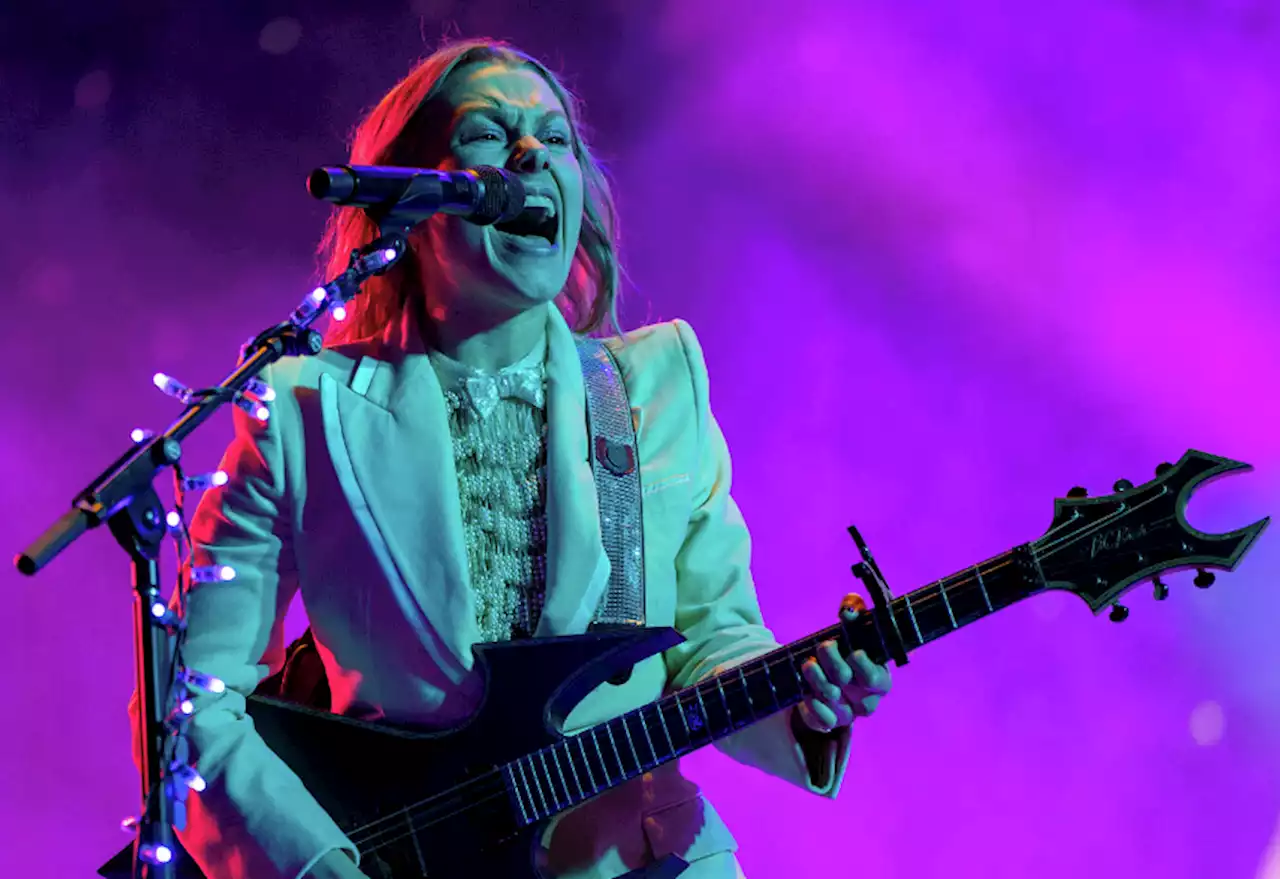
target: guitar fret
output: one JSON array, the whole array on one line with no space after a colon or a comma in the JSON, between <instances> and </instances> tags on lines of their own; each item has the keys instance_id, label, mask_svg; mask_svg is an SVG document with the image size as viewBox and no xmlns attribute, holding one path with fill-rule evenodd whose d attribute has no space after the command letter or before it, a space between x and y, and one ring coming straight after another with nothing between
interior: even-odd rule
<instances>
[{"instance_id":1,"label":"guitar fret","mask_svg":"<svg viewBox=\"0 0 1280 879\"><path fill-rule=\"evenodd\" d=\"M902 596L906 608L918 641L922 644L925 642L917 621L915 613L911 601L910 592Z\"/></svg>"},{"instance_id":2,"label":"guitar fret","mask_svg":"<svg viewBox=\"0 0 1280 879\"><path fill-rule=\"evenodd\" d=\"M614 737L612 729L612 720L605 725L605 729L609 737L610 744L617 759L620 775L620 779L624 779L628 777L627 771Z\"/></svg>"},{"instance_id":3,"label":"guitar fret","mask_svg":"<svg viewBox=\"0 0 1280 879\"><path fill-rule=\"evenodd\" d=\"M613 721L609 721L605 726L612 747L618 762L619 769L621 774L620 778L624 779L630 776L627 770L616 742L612 728Z\"/></svg>"},{"instance_id":4,"label":"guitar fret","mask_svg":"<svg viewBox=\"0 0 1280 879\"><path fill-rule=\"evenodd\" d=\"M1040 584L1042 588L1047 588L1048 584L1042 569L1038 554L1036 552L1034 545L1029 543L1026 546L1035 565Z\"/></svg>"},{"instance_id":5,"label":"guitar fret","mask_svg":"<svg viewBox=\"0 0 1280 879\"><path fill-rule=\"evenodd\" d=\"M746 698L747 706L753 721L755 720L757 716L755 711L748 684L742 666L738 665L737 671Z\"/></svg>"},{"instance_id":6,"label":"guitar fret","mask_svg":"<svg viewBox=\"0 0 1280 879\"><path fill-rule=\"evenodd\" d=\"M669 745L671 756L675 756L677 750L672 739L664 716L663 715L661 703L659 702L656 707L657 715Z\"/></svg>"},{"instance_id":7,"label":"guitar fret","mask_svg":"<svg viewBox=\"0 0 1280 879\"><path fill-rule=\"evenodd\" d=\"M641 729L650 748L650 752L653 757L655 766L660 762L652 739L649 732L648 726L643 717L643 707L634 713L640 723Z\"/></svg>"},{"instance_id":8,"label":"guitar fret","mask_svg":"<svg viewBox=\"0 0 1280 879\"><path fill-rule=\"evenodd\" d=\"M938 590L942 598L949 619L953 629L959 628L949 599L946 590L945 585L943 580L939 580L937 584Z\"/></svg>"},{"instance_id":9,"label":"guitar fret","mask_svg":"<svg viewBox=\"0 0 1280 879\"><path fill-rule=\"evenodd\" d=\"M558 809L560 808L560 801L551 776L549 767L545 758L545 750L539 750L538 755L543 767L553 806ZM563 777L561 780L563 785Z\"/></svg>"},{"instance_id":10,"label":"guitar fret","mask_svg":"<svg viewBox=\"0 0 1280 879\"><path fill-rule=\"evenodd\" d=\"M713 736L713 732L711 726L710 716L707 711L701 695L701 687L695 686L693 689L699 708L699 712L702 719L703 727L707 730L708 736Z\"/></svg>"},{"instance_id":11,"label":"guitar fret","mask_svg":"<svg viewBox=\"0 0 1280 879\"><path fill-rule=\"evenodd\" d=\"M594 777L591 771L589 756L582 741L582 736L578 735L573 738L577 741L581 752L585 770L592 788L593 795L600 790L599 786L595 782Z\"/></svg>"},{"instance_id":12,"label":"guitar fret","mask_svg":"<svg viewBox=\"0 0 1280 879\"><path fill-rule=\"evenodd\" d=\"M983 600L987 608L988 613L993 613L994 611L983 577L980 565L975 565L973 568Z\"/></svg>"},{"instance_id":13,"label":"guitar fret","mask_svg":"<svg viewBox=\"0 0 1280 879\"><path fill-rule=\"evenodd\" d=\"M644 766L637 751L629 729L626 723L626 714L620 718L623 730L637 766L637 775L643 772Z\"/></svg>"},{"instance_id":14,"label":"guitar fret","mask_svg":"<svg viewBox=\"0 0 1280 879\"><path fill-rule=\"evenodd\" d=\"M529 775L533 780L535 789L537 793L539 801L541 804L541 810L544 815L550 814L539 779L534 767L532 755L530 755L524 759L529 760Z\"/></svg>"},{"instance_id":15,"label":"guitar fret","mask_svg":"<svg viewBox=\"0 0 1280 879\"><path fill-rule=\"evenodd\" d=\"M608 787L612 786L613 782L603 751L600 746L596 727L591 727L588 731L591 737L592 743L598 755L600 768L605 780L605 786ZM619 759L619 767L621 770L621 762Z\"/></svg>"},{"instance_id":16,"label":"guitar fret","mask_svg":"<svg viewBox=\"0 0 1280 879\"><path fill-rule=\"evenodd\" d=\"M526 824L531 820L530 812L533 806L532 799L527 790L522 792L521 782L518 777L520 761L516 761L507 767L507 773L520 808L521 816ZM525 803L527 797L530 802L527 808Z\"/></svg>"},{"instance_id":17,"label":"guitar fret","mask_svg":"<svg viewBox=\"0 0 1280 879\"><path fill-rule=\"evenodd\" d=\"M779 663L791 675L782 675L781 680L781 689L784 691L780 701L784 700L791 704L803 698L804 694L803 682L799 675L796 663L796 659L790 647L783 648L784 660ZM844 635L843 627L838 627L836 631L836 644L839 653L841 640ZM849 652L845 651L842 655L847 656Z\"/></svg>"},{"instance_id":18,"label":"guitar fret","mask_svg":"<svg viewBox=\"0 0 1280 879\"><path fill-rule=\"evenodd\" d=\"M413 825L410 813L404 811L405 822L409 830L409 834L418 863L419 870L426 876L427 871L427 865L420 846L416 831Z\"/></svg>"},{"instance_id":19,"label":"guitar fret","mask_svg":"<svg viewBox=\"0 0 1280 879\"><path fill-rule=\"evenodd\" d=\"M715 681L725 712L730 731L737 726L734 721L734 716L727 701L727 699L720 676L716 676Z\"/></svg>"},{"instance_id":20,"label":"guitar fret","mask_svg":"<svg viewBox=\"0 0 1280 879\"><path fill-rule=\"evenodd\" d=\"M774 685L770 671L770 664L766 658L762 663L766 681L768 685L774 701L775 708L782 708L781 703Z\"/></svg>"},{"instance_id":21,"label":"guitar fret","mask_svg":"<svg viewBox=\"0 0 1280 879\"><path fill-rule=\"evenodd\" d=\"M572 754L566 746L564 755L566 763L570 766L571 773L574 779L579 792L579 799L585 799L585 790L581 784L572 761ZM561 773L562 779L564 778L562 770L559 766L559 762L555 755L560 746L560 742L557 745L553 745L551 749L553 757L557 764L557 770ZM566 793L569 793L566 782Z\"/></svg>"}]
</instances>

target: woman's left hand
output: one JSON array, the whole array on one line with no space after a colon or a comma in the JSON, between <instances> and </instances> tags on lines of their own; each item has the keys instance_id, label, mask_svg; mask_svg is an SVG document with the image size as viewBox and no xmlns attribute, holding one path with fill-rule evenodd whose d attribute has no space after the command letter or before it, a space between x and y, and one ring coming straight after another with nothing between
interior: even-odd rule
<instances>
[{"instance_id":1,"label":"woman's left hand","mask_svg":"<svg viewBox=\"0 0 1280 879\"><path fill-rule=\"evenodd\" d=\"M835 640L828 640L819 645L816 658L810 658L803 663L802 672L811 693L796 709L805 726L816 732L827 733L850 725L856 717L867 717L875 711L882 697L890 691L892 682L889 668L873 663L863 650L852 653L852 664L841 657ZM842 600L841 617L850 622L866 607L860 596L851 593Z\"/></svg>"}]
</instances>

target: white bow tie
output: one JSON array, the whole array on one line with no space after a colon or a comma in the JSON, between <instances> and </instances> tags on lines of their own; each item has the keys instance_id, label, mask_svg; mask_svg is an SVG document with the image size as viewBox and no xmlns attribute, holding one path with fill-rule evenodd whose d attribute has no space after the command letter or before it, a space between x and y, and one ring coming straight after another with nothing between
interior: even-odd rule
<instances>
[{"instance_id":1,"label":"white bow tie","mask_svg":"<svg viewBox=\"0 0 1280 879\"><path fill-rule=\"evenodd\" d=\"M529 366L492 375L473 375L465 377L462 386L472 407L481 418L487 417L496 407L500 400L507 398L520 399L538 408L543 408L545 403L544 372L540 366Z\"/></svg>"}]
</instances>

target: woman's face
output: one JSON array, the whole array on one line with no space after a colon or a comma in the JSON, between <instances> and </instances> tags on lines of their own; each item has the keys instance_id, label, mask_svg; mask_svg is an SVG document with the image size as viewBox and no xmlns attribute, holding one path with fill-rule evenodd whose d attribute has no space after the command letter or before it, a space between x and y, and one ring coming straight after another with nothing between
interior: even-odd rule
<instances>
[{"instance_id":1,"label":"woman's face","mask_svg":"<svg viewBox=\"0 0 1280 879\"><path fill-rule=\"evenodd\" d=\"M444 287L467 301L448 304L432 294L432 277L426 278L428 305L436 319L446 318L448 311L458 308L501 315L514 314L555 298L565 287L579 239L583 213L583 180L574 148L574 135L562 104L544 78L532 68L487 61L458 68L448 78L439 96L450 118L447 152L440 169L465 169L487 164L517 174L527 189L526 207L554 211L554 221L544 224L547 234L554 228L553 241L537 235L519 235L437 214L427 227L436 264L423 268L443 275Z\"/></svg>"}]
</instances>

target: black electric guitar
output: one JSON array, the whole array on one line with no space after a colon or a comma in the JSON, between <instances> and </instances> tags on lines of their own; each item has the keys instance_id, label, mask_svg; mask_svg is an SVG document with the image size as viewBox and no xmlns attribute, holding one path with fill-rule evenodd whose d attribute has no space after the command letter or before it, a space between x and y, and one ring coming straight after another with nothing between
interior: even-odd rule
<instances>
[{"instance_id":1,"label":"black electric guitar","mask_svg":"<svg viewBox=\"0 0 1280 879\"><path fill-rule=\"evenodd\" d=\"M805 692L799 666L823 640L835 639L844 655L861 648L878 662L906 663L910 651L1026 598L1055 588L1076 594L1097 614L1110 607L1112 620L1121 621L1129 613L1116 599L1150 578L1158 600L1168 595L1161 574L1196 569L1195 586L1212 584L1210 569L1233 570L1268 524L1269 517L1227 534L1211 535L1192 528L1183 517L1188 498L1200 484L1250 465L1191 450L1175 465L1160 465L1153 480L1137 487L1121 480L1111 495L1089 499L1082 488L1055 502L1053 522L1043 537L904 595L891 598L864 545L851 528L864 560L853 567L872 595L870 611L568 738L560 732L563 719L589 691L640 661L683 640L673 629L644 629L477 646L474 653L487 681L484 703L466 723L445 732L425 732L355 721L273 700L251 697L249 710L268 745L284 759L362 852L362 865L371 876L437 879L537 879L535 843L550 818L603 792L801 701ZM101 869L103 876L128 875L131 847ZM184 856L180 877L201 876Z\"/></svg>"}]
</instances>

